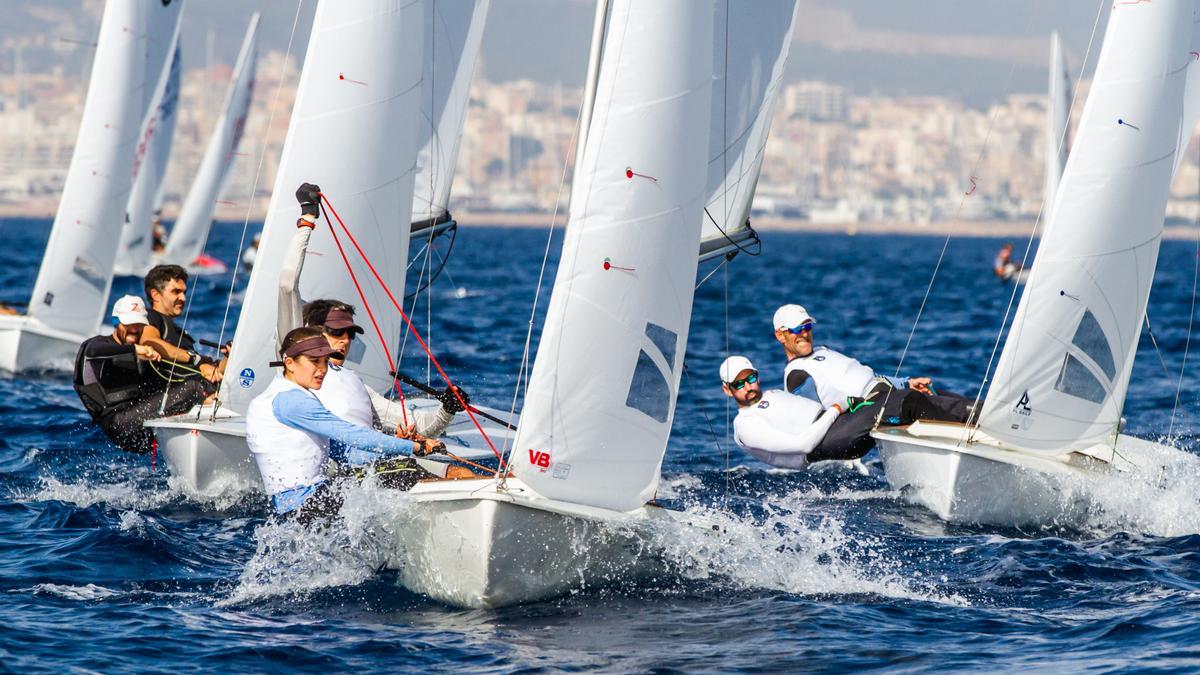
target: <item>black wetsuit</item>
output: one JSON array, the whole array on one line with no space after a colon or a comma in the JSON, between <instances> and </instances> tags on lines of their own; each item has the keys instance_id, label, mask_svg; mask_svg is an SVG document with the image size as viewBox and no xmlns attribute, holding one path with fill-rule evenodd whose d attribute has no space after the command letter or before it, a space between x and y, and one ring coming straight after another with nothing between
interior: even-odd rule
<instances>
[{"instance_id":1,"label":"black wetsuit","mask_svg":"<svg viewBox=\"0 0 1200 675\"><path fill-rule=\"evenodd\" d=\"M143 421L155 417L183 413L207 395L205 384L211 384L199 377L172 384L164 399L167 382L152 370L150 365L137 360L134 345L120 344L110 335L101 335L82 342L76 357L73 380L74 388L93 419L116 445L125 451L143 454L153 449L154 438L152 432L143 426Z\"/></svg>"},{"instance_id":2,"label":"black wetsuit","mask_svg":"<svg viewBox=\"0 0 1200 675\"><path fill-rule=\"evenodd\" d=\"M177 326L173 317L168 317L151 308L147 308L148 323L159 331L161 339L171 345L190 352L194 351L195 341L191 335Z\"/></svg>"},{"instance_id":3,"label":"black wetsuit","mask_svg":"<svg viewBox=\"0 0 1200 675\"><path fill-rule=\"evenodd\" d=\"M951 392L943 392L937 395L929 395L909 388L897 389L885 381L878 384L870 391L874 395L869 399L876 405L864 405L855 412L840 415L831 426L822 441L808 456L809 463L826 460L844 460L859 459L868 453L876 444L870 434L878 418L880 426L892 426L908 424L921 419L958 422L966 422L971 416L972 400Z\"/></svg>"}]
</instances>

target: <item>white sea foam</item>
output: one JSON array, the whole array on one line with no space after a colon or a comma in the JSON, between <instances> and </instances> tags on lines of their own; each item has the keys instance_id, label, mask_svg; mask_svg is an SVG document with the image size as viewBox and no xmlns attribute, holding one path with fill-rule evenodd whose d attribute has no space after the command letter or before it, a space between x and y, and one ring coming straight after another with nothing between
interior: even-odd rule
<instances>
[{"instance_id":1,"label":"white sea foam","mask_svg":"<svg viewBox=\"0 0 1200 675\"><path fill-rule=\"evenodd\" d=\"M22 501L59 501L72 504L84 508L101 503L120 509L148 510L163 506L172 499L169 491L158 489L147 489L138 485L136 481L131 480L117 483L101 483L85 480L72 483L63 482L52 476L41 477L41 486L30 493L16 496Z\"/></svg>"},{"instance_id":2,"label":"white sea foam","mask_svg":"<svg viewBox=\"0 0 1200 675\"><path fill-rule=\"evenodd\" d=\"M53 595L71 600L86 601L99 600L121 595L121 592L93 584L77 586L46 583L35 585L31 590L36 593Z\"/></svg>"},{"instance_id":3,"label":"white sea foam","mask_svg":"<svg viewBox=\"0 0 1200 675\"><path fill-rule=\"evenodd\" d=\"M1117 531L1130 531L1169 537L1200 533L1200 458L1187 452L1163 446L1153 446L1143 450L1149 458L1142 470L1102 475L1089 489L1092 505L1087 518L1088 528L1105 534Z\"/></svg>"}]
</instances>

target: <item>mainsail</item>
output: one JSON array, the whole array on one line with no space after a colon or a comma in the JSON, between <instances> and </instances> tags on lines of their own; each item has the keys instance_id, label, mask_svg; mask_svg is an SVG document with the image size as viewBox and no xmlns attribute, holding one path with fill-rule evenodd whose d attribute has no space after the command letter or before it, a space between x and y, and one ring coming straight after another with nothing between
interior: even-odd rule
<instances>
[{"instance_id":1,"label":"mainsail","mask_svg":"<svg viewBox=\"0 0 1200 675\"><path fill-rule=\"evenodd\" d=\"M1096 72L1052 213L1054 223L1044 237L984 405L980 426L989 434L1016 447L1055 454L1107 440L1117 431L1156 264L1166 204L1181 131L1184 86L1190 59L1193 3L1180 0L1157 0L1153 3L1114 4Z\"/></svg>"},{"instance_id":2,"label":"mainsail","mask_svg":"<svg viewBox=\"0 0 1200 675\"><path fill-rule=\"evenodd\" d=\"M707 174L712 82L713 4L686 0L614 0L604 18L602 54L589 122L573 190L570 222L511 460L517 475L539 495L585 505L621 510L642 506L655 492L672 422L690 319Z\"/></svg>"},{"instance_id":3,"label":"mainsail","mask_svg":"<svg viewBox=\"0 0 1200 675\"><path fill-rule=\"evenodd\" d=\"M1183 122L1179 139L1178 150L1175 161L1174 173L1177 174L1185 155L1192 136L1200 119L1200 4L1193 9L1190 39L1191 44L1189 53L1192 58L1188 64L1183 107Z\"/></svg>"},{"instance_id":4,"label":"mainsail","mask_svg":"<svg viewBox=\"0 0 1200 675\"><path fill-rule=\"evenodd\" d=\"M469 89L482 37L490 0L426 0L424 66L421 98L420 149L412 213L412 223L435 222L448 214L448 202L456 167L462 128L469 98Z\"/></svg>"},{"instance_id":5,"label":"mainsail","mask_svg":"<svg viewBox=\"0 0 1200 675\"><path fill-rule=\"evenodd\" d=\"M276 360L278 283L284 252L294 233L299 210L293 194L302 182L318 183L396 297L402 297L409 238L408 224L418 146L418 112L420 108L423 9L420 1L369 0L347 3L324 0L318 6L260 246L247 290L221 392L222 402L240 413L273 377L269 362ZM366 312L331 234L336 222L326 211L312 237L300 284L304 299L336 298L356 305L365 319ZM402 321L342 232L338 234L385 336L398 337ZM375 335L369 333L357 341L347 360L371 387L382 390L391 383L388 359Z\"/></svg>"},{"instance_id":6,"label":"mainsail","mask_svg":"<svg viewBox=\"0 0 1200 675\"><path fill-rule=\"evenodd\" d=\"M714 75L708 169L708 183L700 253L702 261L748 245L752 236L748 220L790 45L797 5L796 0L732 0L717 3L714 36Z\"/></svg>"},{"instance_id":7,"label":"mainsail","mask_svg":"<svg viewBox=\"0 0 1200 675\"><path fill-rule=\"evenodd\" d=\"M118 249L115 268L116 274L141 275L149 266L151 261L154 212L164 181L172 146L180 86L181 51L177 38L172 57L157 88L159 94L143 123L143 134L135 164L135 179L126 211L126 219ZM148 67L155 65L152 61Z\"/></svg>"},{"instance_id":8,"label":"mainsail","mask_svg":"<svg viewBox=\"0 0 1200 675\"><path fill-rule=\"evenodd\" d=\"M223 109L172 231L163 258L164 262L186 265L194 261L203 251L211 225L216 203L227 182L243 135L253 96L256 69L259 14L255 13L251 18L235 66Z\"/></svg>"},{"instance_id":9,"label":"mainsail","mask_svg":"<svg viewBox=\"0 0 1200 675\"><path fill-rule=\"evenodd\" d=\"M178 14L180 2L164 3L160 0L111 0L106 4L78 137L49 241L30 301L29 314L52 327L87 335L96 329L105 312L116 250L131 187L135 150L139 140L140 123L147 108L146 88L152 87L158 76L146 78L147 50L171 38L170 28Z\"/></svg>"},{"instance_id":10,"label":"mainsail","mask_svg":"<svg viewBox=\"0 0 1200 675\"><path fill-rule=\"evenodd\" d=\"M1045 142L1045 181L1043 197L1046 210L1052 206L1069 155L1069 140L1066 134L1068 127L1072 94L1071 79L1067 70L1059 34L1055 31L1051 36L1051 48L1048 96L1048 115Z\"/></svg>"}]
</instances>

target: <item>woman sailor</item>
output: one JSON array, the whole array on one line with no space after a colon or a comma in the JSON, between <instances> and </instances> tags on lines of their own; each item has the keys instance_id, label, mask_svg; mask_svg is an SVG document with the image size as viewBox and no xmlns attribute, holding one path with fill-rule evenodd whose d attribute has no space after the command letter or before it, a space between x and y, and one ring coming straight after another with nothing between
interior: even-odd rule
<instances>
[{"instance_id":1,"label":"woman sailor","mask_svg":"<svg viewBox=\"0 0 1200 675\"><path fill-rule=\"evenodd\" d=\"M402 461L382 462L385 458L408 454L420 456L446 449L440 441L426 439L416 442L386 435L367 427L353 424L329 412L316 395L326 376L330 355L336 355L319 327L302 327L290 331L284 338L281 352L283 373L276 376L267 389L250 403L246 417L247 441L258 465L265 489L277 514L293 514L303 523L336 513L341 508L341 497L327 480L330 442L335 441L348 448L347 457L359 466L370 465L384 474L386 487L406 489L422 478L435 478L406 457Z\"/></svg>"}]
</instances>

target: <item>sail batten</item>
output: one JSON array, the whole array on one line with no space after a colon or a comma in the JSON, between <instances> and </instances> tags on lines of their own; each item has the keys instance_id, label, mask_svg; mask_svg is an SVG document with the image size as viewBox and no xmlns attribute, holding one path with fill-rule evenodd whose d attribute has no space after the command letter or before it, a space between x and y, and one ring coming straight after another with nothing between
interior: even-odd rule
<instances>
[{"instance_id":1,"label":"sail batten","mask_svg":"<svg viewBox=\"0 0 1200 675\"><path fill-rule=\"evenodd\" d=\"M1031 451L1055 454L1105 441L1117 431L1156 264L1166 204L1179 144L1188 53L1192 35L1193 3L1169 0L1152 4L1114 5L1090 92L1052 210L1052 224L1042 242L983 407L980 428L1005 443Z\"/></svg>"},{"instance_id":2,"label":"sail batten","mask_svg":"<svg viewBox=\"0 0 1200 675\"><path fill-rule=\"evenodd\" d=\"M423 40L423 3L374 0L346 3L323 0L317 7L308 49L254 269L249 282L229 364L220 394L223 404L243 414L248 403L273 377L268 363L275 360L279 277L286 249L293 236L299 209L293 194L302 182L318 183L396 297L403 297L418 143ZM354 285L333 240L331 228L339 225L322 218L311 238L300 286L302 299L333 298L356 305L365 314ZM388 358L378 340L366 336L355 341L347 360L369 386L381 391L391 383ZM372 281L362 286L385 336L399 336L402 320L392 308L383 289ZM370 278L364 263L340 236L360 279Z\"/></svg>"},{"instance_id":3,"label":"sail batten","mask_svg":"<svg viewBox=\"0 0 1200 675\"><path fill-rule=\"evenodd\" d=\"M593 108L578 166L562 256L517 435L512 462L518 476L539 495L580 504L625 511L643 505L655 492L673 416L689 326L707 176L712 86L713 4L684 0L658 0L652 3L616 0L609 4Z\"/></svg>"}]
</instances>

